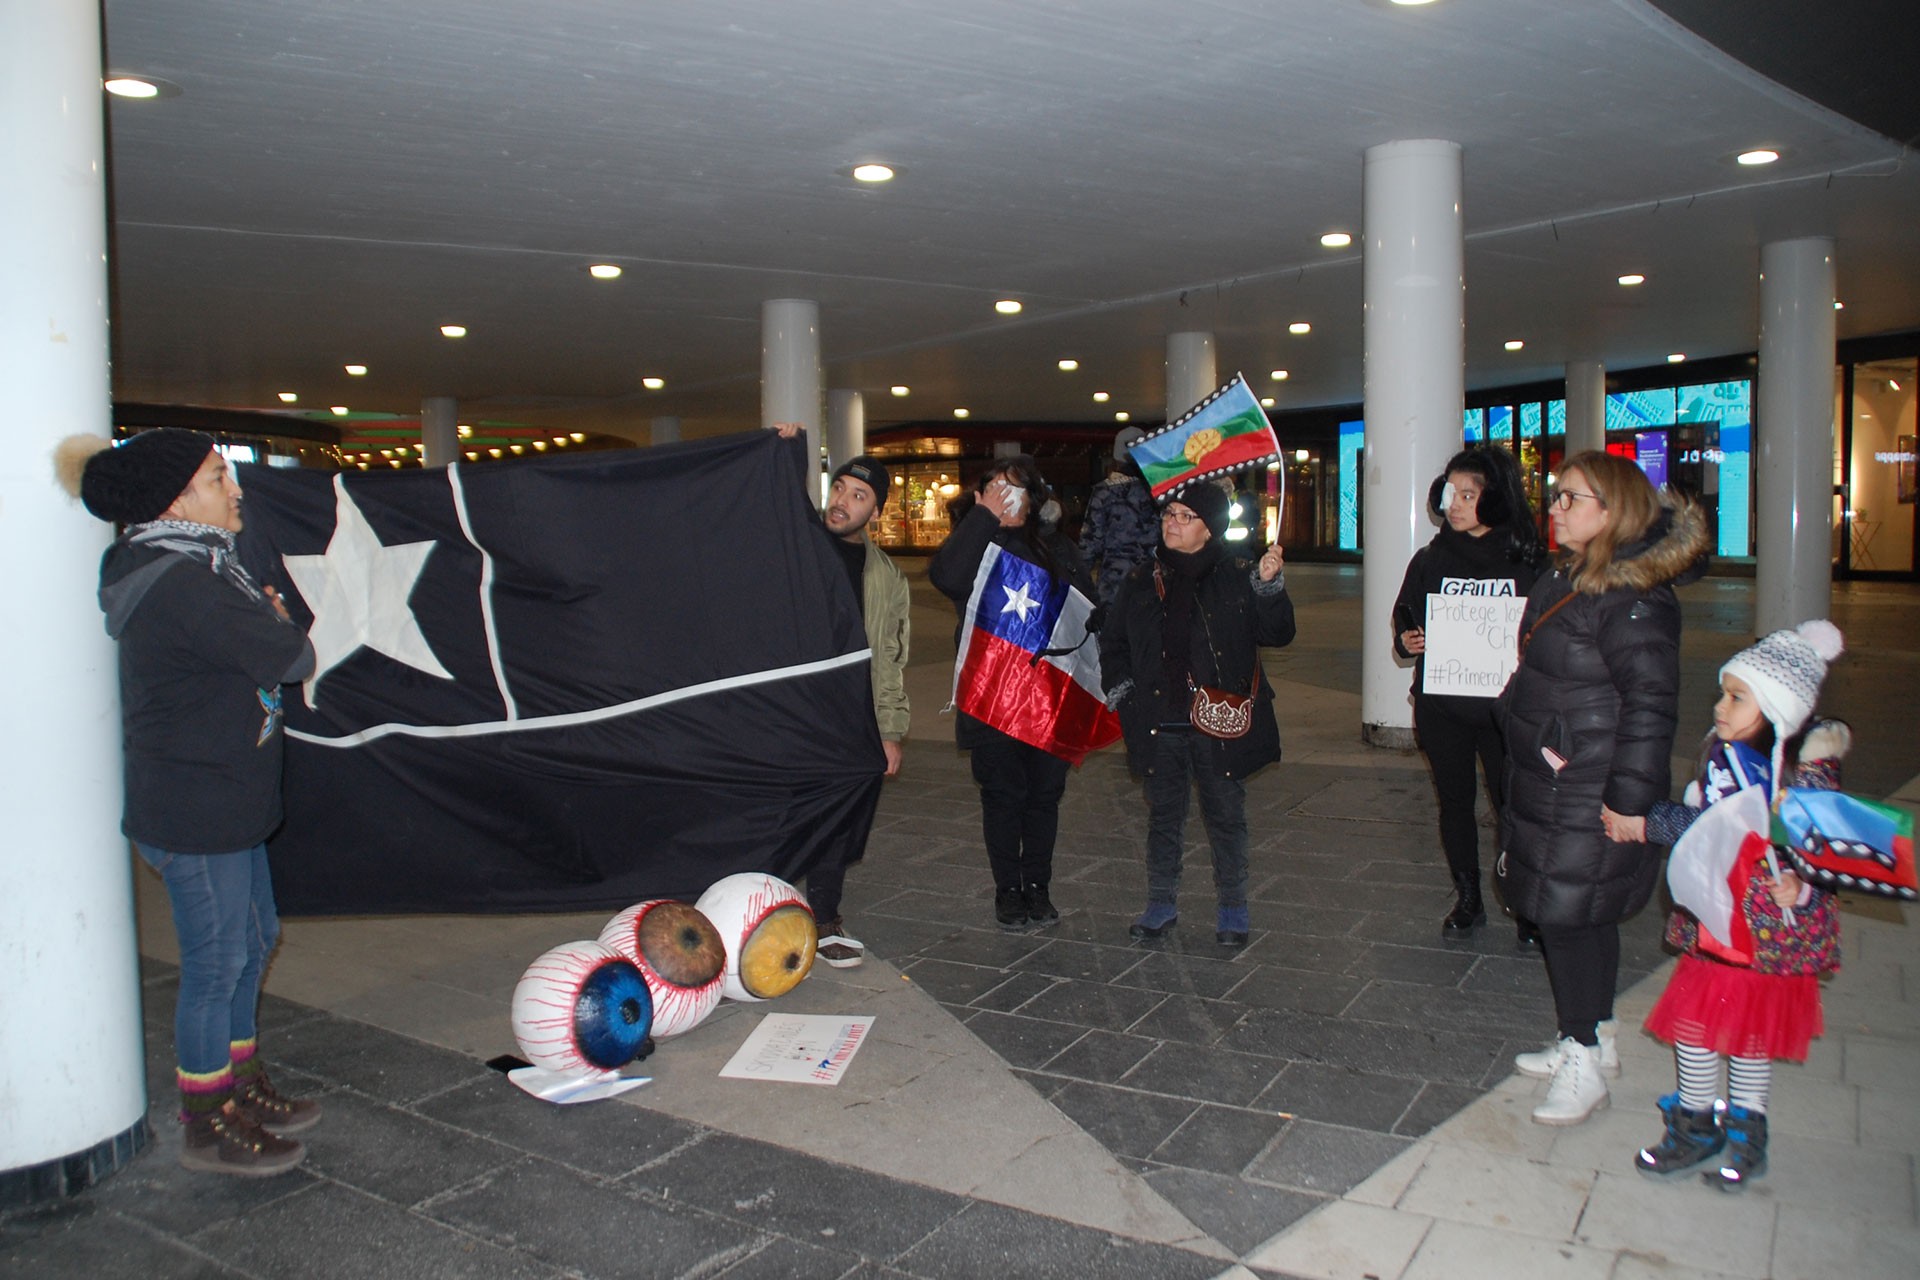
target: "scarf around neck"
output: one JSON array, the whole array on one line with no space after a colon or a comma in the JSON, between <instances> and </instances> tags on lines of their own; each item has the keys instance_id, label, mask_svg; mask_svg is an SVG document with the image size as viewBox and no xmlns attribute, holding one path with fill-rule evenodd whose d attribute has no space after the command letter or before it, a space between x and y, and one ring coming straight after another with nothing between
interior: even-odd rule
<instances>
[{"instance_id":1,"label":"scarf around neck","mask_svg":"<svg viewBox=\"0 0 1920 1280\"><path fill-rule=\"evenodd\" d=\"M189 521L160 519L128 527L121 538L131 547L152 547L182 555L206 565L211 571L255 601L265 601L265 595L240 563L236 553L236 536L231 530Z\"/></svg>"}]
</instances>

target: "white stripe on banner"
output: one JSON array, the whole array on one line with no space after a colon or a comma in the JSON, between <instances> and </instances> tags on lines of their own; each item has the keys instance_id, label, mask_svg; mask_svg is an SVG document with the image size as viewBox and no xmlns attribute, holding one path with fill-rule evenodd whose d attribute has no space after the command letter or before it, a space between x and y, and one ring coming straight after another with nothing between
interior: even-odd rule
<instances>
[{"instance_id":1,"label":"white stripe on banner","mask_svg":"<svg viewBox=\"0 0 1920 1280\"><path fill-rule=\"evenodd\" d=\"M870 647L837 657L718 679L593 710L521 719L448 725L382 724L342 737L324 737L288 728L285 735L306 743L329 747L354 747L392 735L426 738L462 738L491 736L505 733L573 727L603 721L710 694L789 679L799 678L870 660Z\"/></svg>"},{"instance_id":2,"label":"white stripe on banner","mask_svg":"<svg viewBox=\"0 0 1920 1280\"><path fill-rule=\"evenodd\" d=\"M507 722L517 721L519 717L516 703L507 684L499 648L491 597L493 563L490 553L477 541L472 529L464 496L460 465L456 460L446 467L456 512L462 532L482 558L482 568L479 579L479 599L486 645L497 687L502 699Z\"/></svg>"}]
</instances>

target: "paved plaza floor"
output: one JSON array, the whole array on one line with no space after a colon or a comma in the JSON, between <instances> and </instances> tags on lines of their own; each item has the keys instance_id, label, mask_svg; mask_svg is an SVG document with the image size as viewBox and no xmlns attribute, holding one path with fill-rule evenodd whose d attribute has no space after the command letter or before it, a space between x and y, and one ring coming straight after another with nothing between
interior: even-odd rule
<instances>
[{"instance_id":1,"label":"paved plaza floor","mask_svg":"<svg viewBox=\"0 0 1920 1280\"><path fill-rule=\"evenodd\" d=\"M887 785L867 858L849 877L846 917L873 957L854 971L821 967L777 1006L732 1005L636 1067L653 1082L614 1101L561 1109L522 1096L484 1062L512 1049L507 999L526 962L554 943L597 934L603 915L289 920L264 1002L262 1047L283 1086L319 1095L328 1111L300 1171L260 1181L189 1176L178 1168L171 1074L172 938L158 881L139 873L154 1148L92 1192L0 1218L0 1273L38 1276L1153 1277L1909 1277L1920 1274L1915 1162L1920 1149L1920 942L1902 910L1870 901L1845 904L1845 969L1826 986L1827 1031L1808 1063L1775 1072L1773 1171L1748 1194L1731 1198L1691 1179L1654 1185L1630 1169L1634 1149L1659 1135L1653 1099L1674 1087L1670 1052L1635 1031L1669 966L1655 908L1626 926L1620 1002L1624 1070L1610 1108L1576 1129L1542 1129L1527 1118L1545 1083L1511 1075L1512 1054L1550 1040L1554 1023L1543 967L1500 918L1465 944L1443 943L1437 923L1450 902L1423 761L1359 745L1359 573L1349 567L1292 566L1301 639L1269 655L1287 756L1250 783L1253 942L1238 954L1215 945L1209 861L1195 815L1178 930L1158 944L1126 938L1143 893L1144 802L1117 749L1093 757L1068 783L1053 894L1063 920L1037 933L1005 934L993 925L976 792L941 707L950 677L953 613L914 572L914 729L901 778ZM1825 708L1856 726L1849 789L1920 802L1920 590L1845 583L1832 610L1853 648L1829 681ZM834 1089L721 1080L716 1073L767 1010L875 1015L874 1034ZM1719 662L1752 636L1752 580L1713 578L1687 588L1681 756L1691 755Z\"/></svg>"}]
</instances>

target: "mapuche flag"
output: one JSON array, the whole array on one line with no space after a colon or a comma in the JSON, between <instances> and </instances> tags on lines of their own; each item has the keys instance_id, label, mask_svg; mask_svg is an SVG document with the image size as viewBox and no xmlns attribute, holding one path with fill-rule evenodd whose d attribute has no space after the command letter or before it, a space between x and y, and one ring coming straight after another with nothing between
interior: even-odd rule
<instances>
[{"instance_id":1,"label":"mapuche flag","mask_svg":"<svg viewBox=\"0 0 1920 1280\"><path fill-rule=\"evenodd\" d=\"M1119 719L1104 705L1096 641L1087 632L1091 601L1069 584L1057 583L1045 570L991 543L977 572L964 616L956 662L953 702L960 710L1016 739L1077 764L1089 753L1120 739Z\"/></svg>"},{"instance_id":2,"label":"mapuche flag","mask_svg":"<svg viewBox=\"0 0 1920 1280\"><path fill-rule=\"evenodd\" d=\"M1275 460L1281 455L1277 438L1258 399L1239 374L1175 421L1147 435L1128 448L1156 499L1163 499L1189 483Z\"/></svg>"},{"instance_id":3,"label":"mapuche flag","mask_svg":"<svg viewBox=\"0 0 1920 1280\"><path fill-rule=\"evenodd\" d=\"M829 848L857 859L869 831L884 766L871 699L866 641L854 592L807 499L801 447L767 432L647 449L422 470L340 473L246 466L242 559L260 580L274 585L315 643L318 671L304 686L285 690L286 822L269 846L278 899L286 914L613 909L654 896L694 897L723 875L753 869L796 880Z\"/></svg>"}]
</instances>

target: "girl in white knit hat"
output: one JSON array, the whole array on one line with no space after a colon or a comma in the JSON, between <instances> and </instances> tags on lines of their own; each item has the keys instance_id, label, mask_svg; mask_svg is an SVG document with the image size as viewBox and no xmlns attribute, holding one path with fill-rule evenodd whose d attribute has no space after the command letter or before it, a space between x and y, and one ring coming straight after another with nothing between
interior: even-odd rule
<instances>
[{"instance_id":1,"label":"girl in white knit hat","mask_svg":"<svg viewBox=\"0 0 1920 1280\"><path fill-rule=\"evenodd\" d=\"M1725 879L1733 898L1723 929L1708 930L1687 910L1675 908L1666 939L1683 951L1667 987L1644 1024L1649 1033L1675 1045L1679 1089L1658 1102L1667 1127L1661 1141L1638 1152L1635 1165L1646 1175L1665 1179L1704 1165L1707 1182L1735 1192L1767 1170L1767 1111L1772 1059L1804 1061L1810 1041L1823 1030L1818 975L1839 968L1837 912L1830 894L1795 877L1761 834L1748 836L1738 823L1702 823L1690 839L1723 841L1727 846L1700 856L1716 868L1731 863ZM1682 803L1657 803L1645 818L1620 820L1621 825L1644 823L1644 832L1608 829L1612 837L1676 844L1710 808L1758 787L1745 802L1762 824L1782 786L1836 789L1851 735L1843 722L1811 719L1828 664L1843 652L1842 634L1828 622L1817 620L1772 633L1722 666L1713 728L1703 744L1700 771ZM1679 886L1679 861L1699 851L1682 849L1669 874ZM1718 1102L1723 1069L1726 1077L1725 1103Z\"/></svg>"}]
</instances>

